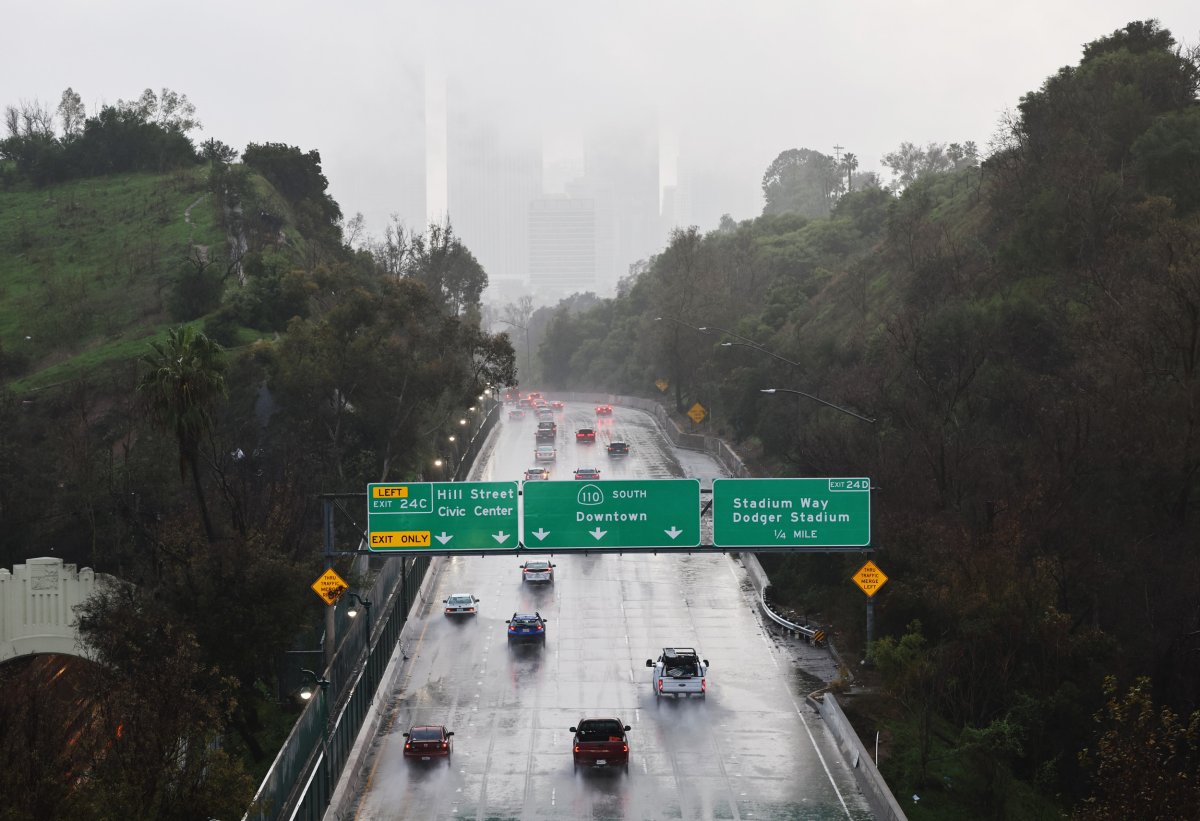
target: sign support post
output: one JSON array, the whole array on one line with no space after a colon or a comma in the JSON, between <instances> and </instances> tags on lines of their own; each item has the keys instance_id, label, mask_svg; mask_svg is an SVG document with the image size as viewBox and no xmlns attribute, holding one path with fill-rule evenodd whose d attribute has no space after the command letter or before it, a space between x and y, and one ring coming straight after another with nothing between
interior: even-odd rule
<instances>
[{"instance_id":1,"label":"sign support post","mask_svg":"<svg viewBox=\"0 0 1200 821\"><path fill-rule=\"evenodd\" d=\"M324 562L326 571L331 570L333 566L334 543L333 500L327 498L323 500L324 538ZM325 615L325 636L323 645L324 655L324 670L328 670L332 662L336 649L336 606L327 604Z\"/></svg>"},{"instance_id":2,"label":"sign support post","mask_svg":"<svg viewBox=\"0 0 1200 821\"><path fill-rule=\"evenodd\" d=\"M873 597L869 597L866 604L866 658L869 665L870 663L870 657L871 649L874 639L874 601Z\"/></svg>"},{"instance_id":3,"label":"sign support post","mask_svg":"<svg viewBox=\"0 0 1200 821\"><path fill-rule=\"evenodd\" d=\"M869 559L854 575L852 579L868 598L866 608L866 654L868 663L871 648L874 638L874 596L883 585L889 580L884 572Z\"/></svg>"}]
</instances>

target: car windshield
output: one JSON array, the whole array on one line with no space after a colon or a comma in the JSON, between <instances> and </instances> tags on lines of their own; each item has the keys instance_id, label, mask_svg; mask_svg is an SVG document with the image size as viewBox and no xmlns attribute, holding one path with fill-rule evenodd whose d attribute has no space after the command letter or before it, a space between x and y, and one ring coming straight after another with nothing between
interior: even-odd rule
<instances>
[{"instance_id":1,"label":"car windshield","mask_svg":"<svg viewBox=\"0 0 1200 821\"><path fill-rule=\"evenodd\" d=\"M516 614L511 620L511 624L522 626L534 626L538 624L538 619L535 615L521 614Z\"/></svg>"},{"instance_id":2,"label":"car windshield","mask_svg":"<svg viewBox=\"0 0 1200 821\"><path fill-rule=\"evenodd\" d=\"M440 728L423 727L418 728L413 728L410 732L410 740L415 741L440 741L442 737Z\"/></svg>"},{"instance_id":3,"label":"car windshield","mask_svg":"<svg viewBox=\"0 0 1200 821\"><path fill-rule=\"evenodd\" d=\"M473 603L472 597L469 595L456 595L449 598L449 603L453 605L469 605Z\"/></svg>"},{"instance_id":4,"label":"car windshield","mask_svg":"<svg viewBox=\"0 0 1200 821\"><path fill-rule=\"evenodd\" d=\"M548 569L549 565L548 561L528 561L525 566L527 570L543 570Z\"/></svg>"}]
</instances>

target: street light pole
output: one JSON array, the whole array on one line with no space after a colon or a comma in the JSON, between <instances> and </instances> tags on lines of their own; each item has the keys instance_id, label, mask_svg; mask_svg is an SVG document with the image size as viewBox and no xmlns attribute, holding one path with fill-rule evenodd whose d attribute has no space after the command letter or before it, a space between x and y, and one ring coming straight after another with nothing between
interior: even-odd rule
<instances>
[{"instance_id":1,"label":"street light pole","mask_svg":"<svg viewBox=\"0 0 1200 821\"><path fill-rule=\"evenodd\" d=\"M769 353L761 344L730 330L716 326L701 326L697 328L698 331L706 333L711 330L718 331L743 341L747 346L762 350Z\"/></svg>"},{"instance_id":2,"label":"street light pole","mask_svg":"<svg viewBox=\"0 0 1200 821\"><path fill-rule=\"evenodd\" d=\"M744 347L764 353L780 361L797 368L803 369L803 366L798 363L781 356L756 344L747 344L736 342L723 342L719 344L723 347Z\"/></svg>"},{"instance_id":3,"label":"street light pole","mask_svg":"<svg viewBox=\"0 0 1200 821\"><path fill-rule=\"evenodd\" d=\"M876 419L864 416L804 392L792 389L772 388L760 389L760 393L770 394L783 393L788 393L798 395L812 400L869 423L874 424Z\"/></svg>"}]
</instances>

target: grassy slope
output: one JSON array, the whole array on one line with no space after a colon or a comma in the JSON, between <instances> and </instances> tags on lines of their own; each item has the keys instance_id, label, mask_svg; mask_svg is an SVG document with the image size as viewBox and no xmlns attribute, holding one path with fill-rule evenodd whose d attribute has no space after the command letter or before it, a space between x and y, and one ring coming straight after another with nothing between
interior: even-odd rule
<instances>
[{"instance_id":1,"label":"grassy slope","mask_svg":"<svg viewBox=\"0 0 1200 821\"><path fill-rule=\"evenodd\" d=\"M79 377L109 363L127 360L143 353L145 341L173 323L166 307L175 275L185 267L191 244L206 245L216 260L225 254L226 243L210 197L205 192L207 168L202 166L168 175L136 174L85 179L43 189L0 191L0 344L5 350L28 357L29 371L10 386L18 392ZM191 211L191 224L185 222L185 210L199 199Z\"/></svg>"}]
</instances>

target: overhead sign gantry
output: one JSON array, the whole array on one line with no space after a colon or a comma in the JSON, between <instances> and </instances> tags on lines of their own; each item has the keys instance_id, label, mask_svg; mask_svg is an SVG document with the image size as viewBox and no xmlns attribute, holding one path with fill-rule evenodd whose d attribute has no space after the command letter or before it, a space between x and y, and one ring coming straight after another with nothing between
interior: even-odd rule
<instances>
[{"instance_id":1,"label":"overhead sign gantry","mask_svg":"<svg viewBox=\"0 0 1200 821\"><path fill-rule=\"evenodd\" d=\"M863 478L796 479L713 479L711 505L702 507L700 479L683 478L643 480L492 482L417 482L379 483L368 485L368 543L370 552L397 555L472 553L630 551L720 552L739 549L811 552L857 551L870 550L870 480ZM712 544L702 544L701 514L712 507Z\"/></svg>"}]
</instances>

